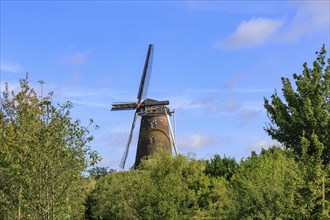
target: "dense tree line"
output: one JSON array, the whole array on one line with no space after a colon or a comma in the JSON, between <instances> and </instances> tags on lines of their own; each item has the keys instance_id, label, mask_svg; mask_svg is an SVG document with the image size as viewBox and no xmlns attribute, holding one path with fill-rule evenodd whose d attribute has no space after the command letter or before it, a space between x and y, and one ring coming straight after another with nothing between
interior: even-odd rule
<instances>
[{"instance_id":1,"label":"dense tree line","mask_svg":"<svg viewBox=\"0 0 330 220\"><path fill-rule=\"evenodd\" d=\"M89 170L89 175L83 174L89 166L94 164L99 158L89 145L93 138L89 133L88 127L81 126L80 121L72 119L70 115L71 103L55 107L50 101L52 96L40 97L29 86L27 78L20 81L21 91L17 93L10 93L8 88L4 91L0 115L0 219L330 219L330 213L330 95L330 59L326 59L326 51L323 45L311 69L304 63L302 74L293 74L294 86L288 78L282 78L282 95L276 91L269 99L264 98L264 105L270 120L264 129L274 139L279 141L282 145L264 149L258 154L254 152L247 158L237 161L233 158L216 155L208 160L198 160L190 156L179 155L174 157L163 151L143 160L137 168L121 172L102 167L95 167Z\"/></svg>"},{"instance_id":2,"label":"dense tree line","mask_svg":"<svg viewBox=\"0 0 330 220\"><path fill-rule=\"evenodd\" d=\"M230 158L222 158L217 155L209 161L197 160L188 156L178 156L174 158L166 154L159 154L144 160L138 169L125 172L113 172L105 175L98 180L89 198L90 211L86 219L329 219L329 198L323 201L322 194L322 176L312 177L310 182L306 182L311 173L305 171L306 166L302 167L300 163L295 160L295 156L290 151L277 147L272 147L267 150L262 150L260 154L251 153L251 156L234 165L236 169L233 174L228 167L228 160L235 161ZM214 166L226 171L220 173L216 170L208 170L207 166ZM327 181L325 190L328 195L330 184ZM326 203L322 209L322 202ZM325 178L330 178L328 173Z\"/></svg>"}]
</instances>

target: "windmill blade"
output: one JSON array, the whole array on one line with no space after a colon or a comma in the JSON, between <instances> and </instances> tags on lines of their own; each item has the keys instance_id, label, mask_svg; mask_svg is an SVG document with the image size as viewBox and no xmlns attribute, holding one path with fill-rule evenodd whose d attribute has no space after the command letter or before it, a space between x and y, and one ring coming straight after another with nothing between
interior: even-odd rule
<instances>
[{"instance_id":1,"label":"windmill blade","mask_svg":"<svg viewBox=\"0 0 330 220\"><path fill-rule=\"evenodd\" d=\"M132 110L136 109L137 105L137 103L135 102L124 102L122 103L114 103L113 102L111 111L124 110Z\"/></svg>"},{"instance_id":2,"label":"windmill blade","mask_svg":"<svg viewBox=\"0 0 330 220\"><path fill-rule=\"evenodd\" d=\"M136 111L135 113L131 129L129 137L126 148L125 149L124 153L121 160L120 167L122 169L124 169L126 161L128 155L129 149L131 143L134 130L136 122L136 121L138 114Z\"/></svg>"},{"instance_id":3,"label":"windmill blade","mask_svg":"<svg viewBox=\"0 0 330 220\"><path fill-rule=\"evenodd\" d=\"M146 98L146 97L148 90L150 79L152 67L153 55L154 45L152 44L150 44L148 50L145 63L143 72L142 74L140 86L137 97L138 101L138 103L141 103L141 100Z\"/></svg>"}]
</instances>

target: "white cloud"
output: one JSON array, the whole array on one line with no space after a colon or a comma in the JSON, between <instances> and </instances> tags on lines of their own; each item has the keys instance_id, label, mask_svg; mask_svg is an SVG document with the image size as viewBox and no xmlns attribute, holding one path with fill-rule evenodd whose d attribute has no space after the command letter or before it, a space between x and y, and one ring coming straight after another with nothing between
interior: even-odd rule
<instances>
[{"instance_id":1,"label":"white cloud","mask_svg":"<svg viewBox=\"0 0 330 220\"><path fill-rule=\"evenodd\" d=\"M222 49L233 49L251 47L261 45L267 42L272 36L283 24L283 20L264 18L253 18L250 20L241 22L241 23L233 34L229 36L226 40L219 42L216 46Z\"/></svg>"},{"instance_id":2,"label":"white cloud","mask_svg":"<svg viewBox=\"0 0 330 220\"><path fill-rule=\"evenodd\" d=\"M171 97L169 98L171 107L172 108L179 110L189 110L199 108L201 107L201 105L200 103L196 101L191 99L192 98L181 96L177 96L175 97Z\"/></svg>"},{"instance_id":3,"label":"white cloud","mask_svg":"<svg viewBox=\"0 0 330 220\"><path fill-rule=\"evenodd\" d=\"M198 102L209 112L231 112L231 113L235 112L241 108L241 105L236 101L234 97L229 97L225 100L221 100L214 97L207 97L203 99Z\"/></svg>"},{"instance_id":4,"label":"white cloud","mask_svg":"<svg viewBox=\"0 0 330 220\"><path fill-rule=\"evenodd\" d=\"M277 146L281 146L278 141L273 140L267 141L269 140L261 140L251 145L248 149L249 151L253 151L258 152L262 150L263 149L269 149L267 148L271 147L275 145Z\"/></svg>"},{"instance_id":5,"label":"white cloud","mask_svg":"<svg viewBox=\"0 0 330 220\"><path fill-rule=\"evenodd\" d=\"M282 15L288 18L285 20L281 19L259 18L254 18L242 21L233 33L226 39L221 40L214 45L220 49L235 49L253 47L262 45L273 40L280 42L287 41L295 41L305 36L315 35L323 31L329 33L330 19L330 1L303 1L301 2L296 2L292 4L297 8L292 17L286 14Z\"/></svg>"},{"instance_id":6,"label":"white cloud","mask_svg":"<svg viewBox=\"0 0 330 220\"><path fill-rule=\"evenodd\" d=\"M0 71L2 72L15 73L20 73L22 68L21 67L19 64L5 61L1 61L0 67Z\"/></svg>"},{"instance_id":7,"label":"white cloud","mask_svg":"<svg viewBox=\"0 0 330 220\"><path fill-rule=\"evenodd\" d=\"M78 104L78 105L95 107L102 108L111 108L111 102L115 100L116 95L119 93L123 93L122 91L118 90L114 90L102 88L96 88L80 86L73 86L69 87L59 87L52 90L55 92L54 96L57 100L62 102L68 100L69 100L74 104Z\"/></svg>"},{"instance_id":8,"label":"white cloud","mask_svg":"<svg viewBox=\"0 0 330 220\"><path fill-rule=\"evenodd\" d=\"M176 97L169 97L170 103L170 108L175 109L177 114L183 115L187 116L193 114L215 114L228 115L238 114L243 115L243 122L252 122L247 119L253 116L257 117L263 110L264 112L263 102L250 100L251 101L244 102L241 100L237 100L238 96L233 93L264 93L272 90L264 89L249 89L233 89L230 94L225 93L224 95L220 94L226 91L219 89L215 89L211 91L203 90L190 90L191 95L200 96L196 94L204 93L208 96L193 98L187 95L184 95ZM211 94L206 94L208 93L213 93Z\"/></svg>"},{"instance_id":9,"label":"white cloud","mask_svg":"<svg viewBox=\"0 0 330 220\"><path fill-rule=\"evenodd\" d=\"M82 100L71 100L71 101L74 105L78 105L92 107L101 108L110 109L110 105L101 101L98 102L89 100L84 101Z\"/></svg>"},{"instance_id":10,"label":"white cloud","mask_svg":"<svg viewBox=\"0 0 330 220\"><path fill-rule=\"evenodd\" d=\"M260 115L261 111L243 111L241 117L242 117L242 121L241 124L244 125L250 124L252 122Z\"/></svg>"},{"instance_id":11,"label":"white cloud","mask_svg":"<svg viewBox=\"0 0 330 220\"><path fill-rule=\"evenodd\" d=\"M178 148L185 149L198 149L205 148L221 143L221 142L220 138L216 137L215 135L205 134L191 134L193 135L188 135L181 137L183 138L178 139Z\"/></svg>"},{"instance_id":12,"label":"white cloud","mask_svg":"<svg viewBox=\"0 0 330 220\"><path fill-rule=\"evenodd\" d=\"M72 54L64 55L60 60L62 64L74 67L82 66L81 65L86 63L87 57L88 56L90 52L89 51L85 51L83 52L77 52Z\"/></svg>"},{"instance_id":13,"label":"white cloud","mask_svg":"<svg viewBox=\"0 0 330 220\"><path fill-rule=\"evenodd\" d=\"M300 7L297 10L292 20L288 25L287 30L283 34L284 38L288 40L296 40L303 36L307 34L307 35L312 34L320 30L329 30L330 22L330 1L307 1L302 3Z\"/></svg>"},{"instance_id":14,"label":"white cloud","mask_svg":"<svg viewBox=\"0 0 330 220\"><path fill-rule=\"evenodd\" d=\"M262 111L266 110L264 108L264 103L261 101L250 101L248 102L243 102L242 101L240 110L243 111Z\"/></svg>"},{"instance_id":15,"label":"white cloud","mask_svg":"<svg viewBox=\"0 0 330 220\"><path fill-rule=\"evenodd\" d=\"M265 88L236 88L231 90L233 91L231 92L238 93L266 93L273 92L273 89Z\"/></svg>"},{"instance_id":16,"label":"white cloud","mask_svg":"<svg viewBox=\"0 0 330 220\"><path fill-rule=\"evenodd\" d=\"M241 81L242 81L243 77L244 76L238 75L236 75L232 77L224 84L223 88L224 86L224 89L229 90L233 89L236 84Z\"/></svg>"}]
</instances>

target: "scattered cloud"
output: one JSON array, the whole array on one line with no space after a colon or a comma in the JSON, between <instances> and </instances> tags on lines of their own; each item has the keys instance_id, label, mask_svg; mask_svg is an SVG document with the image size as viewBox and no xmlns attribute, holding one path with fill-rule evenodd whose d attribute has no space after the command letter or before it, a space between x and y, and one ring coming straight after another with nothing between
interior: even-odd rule
<instances>
[{"instance_id":1,"label":"scattered cloud","mask_svg":"<svg viewBox=\"0 0 330 220\"><path fill-rule=\"evenodd\" d=\"M191 93L199 94L206 93L220 93L229 92L226 90L230 90L230 92L237 93L258 93L273 92L273 89L267 88L256 88L248 87L242 88L244 87L238 88L234 88L235 84L236 84L241 80L237 77L238 78L234 79L235 77L231 79L220 88L216 89L218 88L211 89L213 88L207 89L188 89L184 92Z\"/></svg>"},{"instance_id":2,"label":"scattered cloud","mask_svg":"<svg viewBox=\"0 0 330 220\"><path fill-rule=\"evenodd\" d=\"M223 85L224 89L229 90L233 89L236 84L243 79L243 76L239 75L235 75L237 76L234 76L227 81L224 85L224 87Z\"/></svg>"},{"instance_id":3,"label":"scattered cloud","mask_svg":"<svg viewBox=\"0 0 330 220\"><path fill-rule=\"evenodd\" d=\"M100 102L88 100L71 100L71 101L74 105L78 105L91 107L104 108L109 109L110 107L110 105L101 101Z\"/></svg>"},{"instance_id":4,"label":"scattered cloud","mask_svg":"<svg viewBox=\"0 0 330 220\"><path fill-rule=\"evenodd\" d=\"M94 88L79 86L73 86L69 87L65 87L57 88L55 93L55 97L59 101L64 101L69 100L75 105L87 106L91 107L104 108L110 108L110 102L106 102L103 100L113 100L116 92L112 90L103 88L97 88L99 89Z\"/></svg>"},{"instance_id":5,"label":"scattered cloud","mask_svg":"<svg viewBox=\"0 0 330 220\"><path fill-rule=\"evenodd\" d=\"M273 92L273 89L265 88L236 88L232 90L232 92L237 93L266 93Z\"/></svg>"},{"instance_id":6,"label":"scattered cloud","mask_svg":"<svg viewBox=\"0 0 330 220\"><path fill-rule=\"evenodd\" d=\"M243 111L262 111L266 110L264 108L264 103L261 101L250 101L248 102L243 102L242 101L240 110Z\"/></svg>"},{"instance_id":7,"label":"scattered cloud","mask_svg":"<svg viewBox=\"0 0 330 220\"><path fill-rule=\"evenodd\" d=\"M2 59L0 65L0 70L1 72L14 73L20 73L22 70L21 66L19 64L11 62L6 61L2 61Z\"/></svg>"},{"instance_id":8,"label":"scattered cloud","mask_svg":"<svg viewBox=\"0 0 330 220\"><path fill-rule=\"evenodd\" d=\"M283 35L286 40L296 40L303 36L307 34L314 33L319 30L329 30L330 22L330 1L306 1L299 5L301 6L297 10L293 18L289 24L288 22L287 29L283 34Z\"/></svg>"},{"instance_id":9,"label":"scattered cloud","mask_svg":"<svg viewBox=\"0 0 330 220\"><path fill-rule=\"evenodd\" d=\"M249 151L251 151L259 152L263 149L269 149L267 148L271 147L275 145L277 146L281 146L278 141L273 140L261 140L253 144L249 147L248 148Z\"/></svg>"},{"instance_id":10,"label":"scattered cloud","mask_svg":"<svg viewBox=\"0 0 330 220\"><path fill-rule=\"evenodd\" d=\"M72 84L77 84L80 80L81 79L81 75L79 73L75 72L74 71L71 75L71 76L69 80L69 84L74 85Z\"/></svg>"},{"instance_id":11,"label":"scattered cloud","mask_svg":"<svg viewBox=\"0 0 330 220\"><path fill-rule=\"evenodd\" d=\"M87 51L79 52L77 52L69 54L63 55L60 59L60 63L66 66L67 66L71 67L76 68L86 63L88 55L90 54L90 51L88 49Z\"/></svg>"},{"instance_id":12,"label":"scattered cloud","mask_svg":"<svg viewBox=\"0 0 330 220\"><path fill-rule=\"evenodd\" d=\"M253 110L254 111L244 111L241 116L242 117L242 121L241 124L244 125L250 124L252 122L260 115L261 111L257 111Z\"/></svg>"},{"instance_id":13,"label":"scattered cloud","mask_svg":"<svg viewBox=\"0 0 330 220\"><path fill-rule=\"evenodd\" d=\"M227 100L221 100L214 97L207 97L201 100L200 101L201 105L208 111L215 112L234 112L240 109L240 104L238 103L237 102L234 97L228 97Z\"/></svg>"},{"instance_id":14,"label":"scattered cloud","mask_svg":"<svg viewBox=\"0 0 330 220\"><path fill-rule=\"evenodd\" d=\"M223 99L221 99L217 97L210 94L209 96L206 96L198 98L194 98L189 96L171 97L169 98L171 107L172 108L176 109L177 114L178 113L182 113L186 114L191 113L196 113L200 111L204 111L207 113L224 113L231 112L229 113L235 112L241 108L240 104L236 102L235 98L234 97L230 97Z\"/></svg>"},{"instance_id":15,"label":"scattered cloud","mask_svg":"<svg viewBox=\"0 0 330 220\"><path fill-rule=\"evenodd\" d=\"M287 19L274 19L261 17L259 18L253 18L249 20L243 20L232 34L228 37L219 41L215 44L216 48L228 50L253 47L265 44L276 38L276 41L295 41L304 36L314 35L321 31L325 31L329 32L330 20L330 1L302 1L291 5L296 5L296 10L292 16L288 16L287 14L283 14Z\"/></svg>"},{"instance_id":16,"label":"scattered cloud","mask_svg":"<svg viewBox=\"0 0 330 220\"><path fill-rule=\"evenodd\" d=\"M222 142L220 138L214 135L208 134L191 134L193 135L188 135L181 137L183 138L178 139L178 147L181 149L193 149L195 150L209 147L215 145L219 144Z\"/></svg>"},{"instance_id":17,"label":"scattered cloud","mask_svg":"<svg viewBox=\"0 0 330 220\"><path fill-rule=\"evenodd\" d=\"M184 111L189 110L196 109L201 107L201 104L195 100L194 100L187 96L174 96L169 98L171 107L175 109L180 111L182 110Z\"/></svg>"},{"instance_id":18,"label":"scattered cloud","mask_svg":"<svg viewBox=\"0 0 330 220\"><path fill-rule=\"evenodd\" d=\"M267 42L272 36L283 24L283 20L264 18L253 18L250 20L241 22L241 23L233 34L223 41L217 43L216 47L223 49L234 49L250 47L261 45Z\"/></svg>"},{"instance_id":19,"label":"scattered cloud","mask_svg":"<svg viewBox=\"0 0 330 220\"><path fill-rule=\"evenodd\" d=\"M193 93L191 90L190 95L184 95L176 97L169 97L170 103L170 107L177 110L176 111L179 115L204 114L210 115L218 114L223 114L227 115L238 114L242 118L242 122L244 125L249 124L252 120L253 115L256 118L260 113L264 111L263 102L258 100L242 101L236 99L240 96L233 93L262 93L267 92L272 90L264 89L245 89L234 89L230 91L230 94L221 90L215 90L206 95L201 97L197 97L199 95L195 95L196 97L190 97ZM194 90L195 94L200 93L208 93L208 91L197 90L199 91L195 91Z\"/></svg>"}]
</instances>

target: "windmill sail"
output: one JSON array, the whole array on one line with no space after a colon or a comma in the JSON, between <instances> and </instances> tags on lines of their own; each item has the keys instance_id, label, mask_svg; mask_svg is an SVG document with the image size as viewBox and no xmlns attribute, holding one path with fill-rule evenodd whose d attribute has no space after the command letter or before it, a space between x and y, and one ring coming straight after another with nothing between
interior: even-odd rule
<instances>
[{"instance_id":1,"label":"windmill sail","mask_svg":"<svg viewBox=\"0 0 330 220\"><path fill-rule=\"evenodd\" d=\"M114 103L113 102L111 111L126 110L132 110L136 109L137 105L137 103L135 102L124 102L122 103Z\"/></svg>"},{"instance_id":2,"label":"windmill sail","mask_svg":"<svg viewBox=\"0 0 330 220\"><path fill-rule=\"evenodd\" d=\"M153 44L150 44L148 50L145 62L144 69L142 74L140 86L137 97L138 101L138 103L141 103L141 100L146 98L146 97L148 90L150 79L152 69L153 53L153 48L154 48Z\"/></svg>"},{"instance_id":3,"label":"windmill sail","mask_svg":"<svg viewBox=\"0 0 330 220\"><path fill-rule=\"evenodd\" d=\"M138 115L137 111L134 116L132 125L129 137L128 142L125 149L124 153L121 160L120 167L120 168L124 169L128 154L130 145L132 140L134 130L136 122L136 119Z\"/></svg>"}]
</instances>

